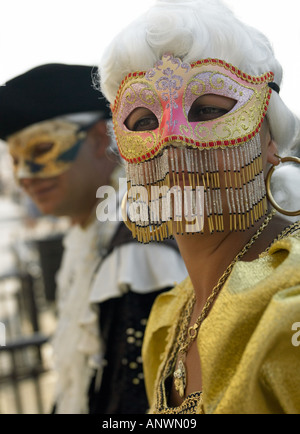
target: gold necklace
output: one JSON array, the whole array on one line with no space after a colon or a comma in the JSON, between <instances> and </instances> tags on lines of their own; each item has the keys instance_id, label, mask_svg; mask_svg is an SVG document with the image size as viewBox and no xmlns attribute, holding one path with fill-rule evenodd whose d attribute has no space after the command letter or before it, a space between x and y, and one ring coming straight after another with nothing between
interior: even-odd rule
<instances>
[{"instance_id":1,"label":"gold necklace","mask_svg":"<svg viewBox=\"0 0 300 434\"><path fill-rule=\"evenodd\" d=\"M271 221L276 212L273 210L266 218L261 226L246 245L244 247L236 256L227 268L212 291L211 295L209 296L203 309L200 315L193 326L188 328L188 326L193 308L195 303L195 295L189 302L184 313L184 319L179 336L178 343L179 347L178 354L178 366L173 375L175 388L181 398L183 398L185 394L186 384L186 368L184 362L188 351L191 345L197 337L201 324L207 316L211 308L213 303L231 272L235 264L244 256Z\"/></svg>"}]
</instances>

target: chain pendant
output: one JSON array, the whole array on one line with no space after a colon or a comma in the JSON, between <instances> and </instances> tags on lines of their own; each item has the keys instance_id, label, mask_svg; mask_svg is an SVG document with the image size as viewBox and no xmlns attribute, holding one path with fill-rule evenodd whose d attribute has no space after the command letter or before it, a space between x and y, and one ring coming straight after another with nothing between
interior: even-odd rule
<instances>
[{"instance_id":1,"label":"chain pendant","mask_svg":"<svg viewBox=\"0 0 300 434\"><path fill-rule=\"evenodd\" d=\"M181 320L182 322L178 340L179 349L178 354L179 361L177 370L173 374L175 391L184 399L187 380L187 372L183 360L186 360L187 353L190 347L197 337L200 328L203 321L207 316L215 300L231 272L235 264L243 257L270 222L275 214L273 210L265 219L263 223L247 244L244 247L236 256L219 279L218 283L213 289L211 294L208 298L202 311L196 322L192 327L188 327L192 313L193 308L195 301L195 297L192 297L187 304L181 315Z\"/></svg>"},{"instance_id":2,"label":"chain pendant","mask_svg":"<svg viewBox=\"0 0 300 434\"><path fill-rule=\"evenodd\" d=\"M182 360L180 360L178 364L178 369L174 372L173 377L174 375L174 385L176 390L181 398L183 398L185 394L186 382L186 370L184 364Z\"/></svg>"}]
</instances>

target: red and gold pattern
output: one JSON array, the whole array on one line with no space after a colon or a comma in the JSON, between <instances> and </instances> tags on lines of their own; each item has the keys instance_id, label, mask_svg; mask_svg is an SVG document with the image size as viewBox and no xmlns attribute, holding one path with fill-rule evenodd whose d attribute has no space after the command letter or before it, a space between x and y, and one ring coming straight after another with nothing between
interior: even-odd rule
<instances>
[{"instance_id":1,"label":"red and gold pattern","mask_svg":"<svg viewBox=\"0 0 300 434\"><path fill-rule=\"evenodd\" d=\"M269 72L259 77L255 77L244 73L237 68L221 60L213 59L205 59L189 65L169 55L165 55L159 63L151 70L147 72L137 72L127 75L121 84L112 110L115 131L120 152L123 158L130 163L137 163L151 159L160 153L164 147L183 143L187 146L193 148L215 148L238 145L246 142L255 136L259 131L267 111L272 92L268 85L274 78L273 72ZM207 94L221 95L237 100L236 104L230 112L220 118L206 122L188 122L188 113L193 103L198 97ZM156 116L159 122L159 127L154 131L135 132L127 129L125 122L130 113L138 107L143 107L152 111Z\"/></svg>"}]
</instances>

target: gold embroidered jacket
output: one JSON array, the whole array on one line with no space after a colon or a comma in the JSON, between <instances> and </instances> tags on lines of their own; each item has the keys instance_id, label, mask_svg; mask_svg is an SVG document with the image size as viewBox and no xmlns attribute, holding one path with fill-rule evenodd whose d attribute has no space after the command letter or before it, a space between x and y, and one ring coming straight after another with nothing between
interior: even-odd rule
<instances>
[{"instance_id":1,"label":"gold embroidered jacket","mask_svg":"<svg viewBox=\"0 0 300 434\"><path fill-rule=\"evenodd\" d=\"M197 410L209 414L300 414L300 337L297 333L300 321L300 232L275 242L268 252L255 261L237 263L209 315L203 323L197 338L197 343L202 365L203 401ZM161 397L160 376L169 351L175 340L175 329L182 307L193 292L192 281L188 278L169 292L160 295L155 302L147 327L143 347L144 373L151 414Z\"/></svg>"}]
</instances>

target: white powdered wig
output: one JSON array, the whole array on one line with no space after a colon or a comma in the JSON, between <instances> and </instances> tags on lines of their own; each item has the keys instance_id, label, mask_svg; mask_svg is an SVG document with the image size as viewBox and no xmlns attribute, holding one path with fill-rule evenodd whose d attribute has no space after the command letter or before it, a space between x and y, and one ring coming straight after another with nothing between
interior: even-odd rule
<instances>
[{"instance_id":1,"label":"white powdered wig","mask_svg":"<svg viewBox=\"0 0 300 434\"><path fill-rule=\"evenodd\" d=\"M274 74L276 83L280 86L282 81L283 73L281 66L275 57L271 43L260 31L241 22L221 0L158 0L148 11L135 20L117 35L107 48L99 65L100 89L112 105L122 80L129 72L149 70L164 53L168 52L188 63L207 58L216 58L224 60L238 67L243 71L252 75L260 75L272 70ZM267 117L269 121L272 136L278 145L279 152L282 156L299 153L300 142L299 137L299 120L288 108L277 93L273 91ZM298 182L294 179L292 185L300 185L300 175Z\"/></svg>"}]
</instances>

